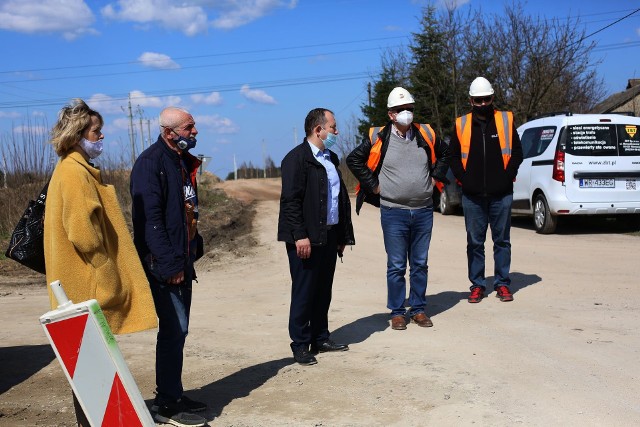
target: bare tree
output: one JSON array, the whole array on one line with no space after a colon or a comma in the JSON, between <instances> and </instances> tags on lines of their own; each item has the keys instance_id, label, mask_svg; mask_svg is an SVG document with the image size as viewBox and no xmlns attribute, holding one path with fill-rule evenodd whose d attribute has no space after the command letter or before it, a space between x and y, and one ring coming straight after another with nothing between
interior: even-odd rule
<instances>
[{"instance_id":1,"label":"bare tree","mask_svg":"<svg viewBox=\"0 0 640 427\"><path fill-rule=\"evenodd\" d=\"M478 63L464 64L474 68L478 75L485 75L493 83L497 100L504 103L504 107L513 111L517 122L521 123L539 114L556 111L586 112L605 94L602 80L598 78L590 54L595 45L587 42L585 30L579 18L569 18L562 22L557 19L546 19L525 14L522 4L518 2L506 7L503 14L492 16L488 21L478 20L467 39L467 50L469 58L479 58ZM481 63L487 64L485 73L477 69Z\"/></svg>"}]
</instances>

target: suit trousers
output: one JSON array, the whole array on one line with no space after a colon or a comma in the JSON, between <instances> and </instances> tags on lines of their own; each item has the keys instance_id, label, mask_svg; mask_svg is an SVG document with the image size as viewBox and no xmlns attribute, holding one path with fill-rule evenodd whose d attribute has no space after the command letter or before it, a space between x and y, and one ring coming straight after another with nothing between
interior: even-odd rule
<instances>
[{"instance_id":1,"label":"suit trousers","mask_svg":"<svg viewBox=\"0 0 640 427\"><path fill-rule=\"evenodd\" d=\"M292 350L307 348L313 342L321 344L329 339L330 334L328 328L328 313L332 295L332 287L337 257L337 231L333 228L327 231L327 244L322 246L312 246L310 258L302 259L297 256L295 244L286 243L286 247L292 280L291 299L289 322L289 333L292 341L291 346Z\"/></svg>"}]
</instances>

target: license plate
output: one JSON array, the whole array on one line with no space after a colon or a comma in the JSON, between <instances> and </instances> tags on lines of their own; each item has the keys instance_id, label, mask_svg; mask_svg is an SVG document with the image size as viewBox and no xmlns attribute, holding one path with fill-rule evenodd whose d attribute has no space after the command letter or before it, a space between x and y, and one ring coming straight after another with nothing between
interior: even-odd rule
<instances>
[{"instance_id":1,"label":"license plate","mask_svg":"<svg viewBox=\"0 0 640 427\"><path fill-rule=\"evenodd\" d=\"M611 178L612 179L579 179L579 188L615 188L615 179Z\"/></svg>"}]
</instances>

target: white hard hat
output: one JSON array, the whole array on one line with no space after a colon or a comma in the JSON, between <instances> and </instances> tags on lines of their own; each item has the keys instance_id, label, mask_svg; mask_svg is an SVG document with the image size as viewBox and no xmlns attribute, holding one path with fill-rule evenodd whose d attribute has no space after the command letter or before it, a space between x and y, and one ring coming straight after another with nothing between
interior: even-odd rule
<instances>
[{"instance_id":1,"label":"white hard hat","mask_svg":"<svg viewBox=\"0 0 640 427\"><path fill-rule=\"evenodd\" d=\"M391 108L396 106L415 103L414 99L410 93L405 89L401 87L396 87L389 93L387 107Z\"/></svg>"},{"instance_id":2,"label":"white hard hat","mask_svg":"<svg viewBox=\"0 0 640 427\"><path fill-rule=\"evenodd\" d=\"M493 95L494 91L490 83L486 78L482 77L477 77L470 85L469 95L472 97L486 96Z\"/></svg>"}]
</instances>

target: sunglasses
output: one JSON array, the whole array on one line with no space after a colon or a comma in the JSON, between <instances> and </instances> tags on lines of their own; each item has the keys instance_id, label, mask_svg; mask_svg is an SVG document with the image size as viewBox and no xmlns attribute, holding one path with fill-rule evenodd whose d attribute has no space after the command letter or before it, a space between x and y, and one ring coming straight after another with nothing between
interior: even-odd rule
<instances>
[{"instance_id":1,"label":"sunglasses","mask_svg":"<svg viewBox=\"0 0 640 427\"><path fill-rule=\"evenodd\" d=\"M492 94L491 96L477 97L473 97L472 100L473 104L478 105L487 104L491 102L493 98Z\"/></svg>"},{"instance_id":2,"label":"sunglasses","mask_svg":"<svg viewBox=\"0 0 640 427\"><path fill-rule=\"evenodd\" d=\"M399 113L403 111L407 111L412 112L414 111L414 107L404 107L400 108L392 109L390 110L394 113Z\"/></svg>"}]
</instances>

